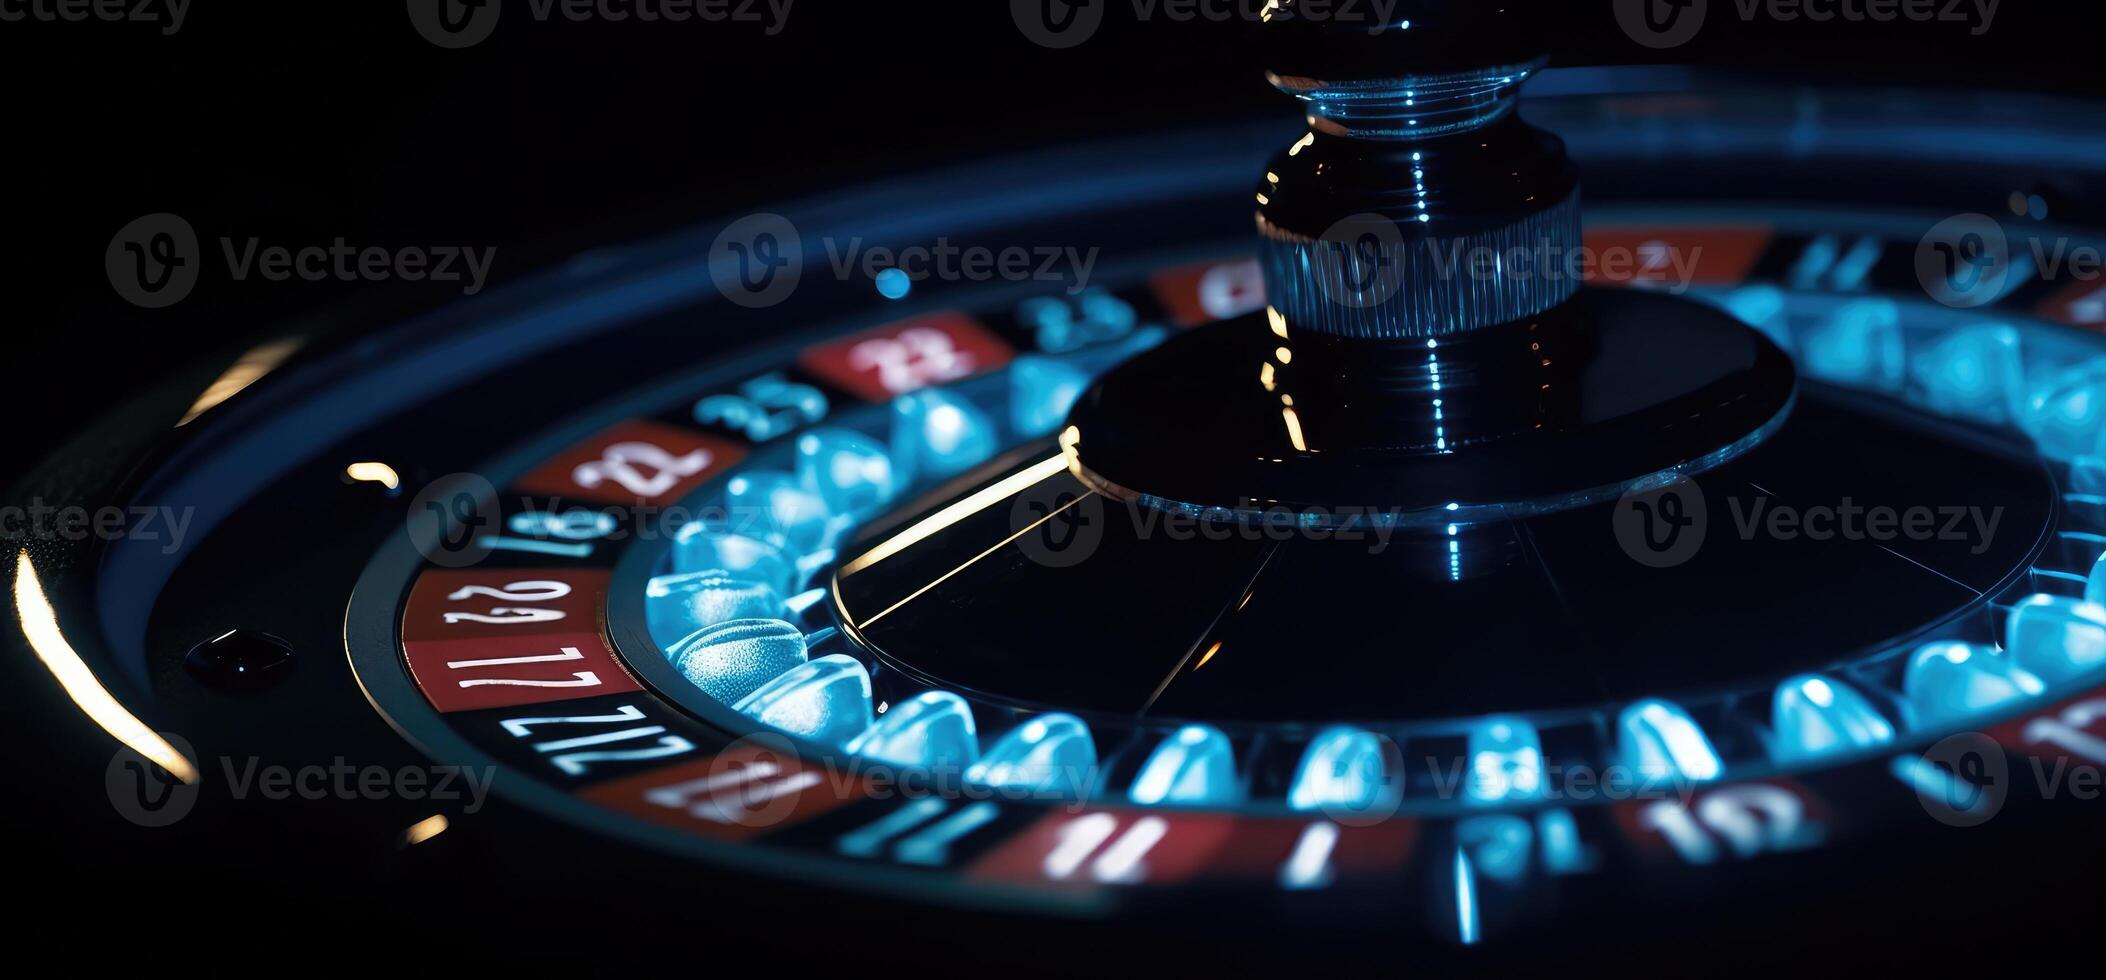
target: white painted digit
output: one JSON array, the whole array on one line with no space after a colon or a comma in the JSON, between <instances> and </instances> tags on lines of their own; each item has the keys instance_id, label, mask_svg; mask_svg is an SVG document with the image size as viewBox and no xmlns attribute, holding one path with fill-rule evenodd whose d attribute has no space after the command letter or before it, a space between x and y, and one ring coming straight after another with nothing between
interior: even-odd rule
<instances>
[{"instance_id":1,"label":"white painted digit","mask_svg":"<svg viewBox=\"0 0 2106 980\"><path fill-rule=\"evenodd\" d=\"M617 724L643 720L645 716L642 710L632 705L623 705L612 715L580 716L532 717L504 720L500 724L509 734L519 738L530 737L535 726L562 724Z\"/></svg>"},{"instance_id":2,"label":"white painted digit","mask_svg":"<svg viewBox=\"0 0 2106 980\"><path fill-rule=\"evenodd\" d=\"M1197 289L1201 309L1212 319L1228 319L1257 310L1264 302L1263 272L1255 259L1237 263L1214 266L1203 275Z\"/></svg>"},{"instance_id":3,"label":"white painted digit","mask_svg":"<svg viewBox=\"0 0 2106 980\"><path fill-rule=\"evenodd\" d=\"M456 624L464 622L499 625L529 624L564 620L568 614L560 610L513 607L494 607L489 614L458 612L450 612L443 615L446 624Z\"/></svg>"},{"instance_id":4,"label":"white painted digit","mask_svg":"<svg viewBox=\"0 0 2106 980\"><path fill-rule=\"evenodd\" d=\"M1058 832L1060 840L1044 861L1045 874L1055 880L1065 880L1075 875L1088 862L1090 876L1101 883L1136 884L1146 879L1146 855L1168 834L1169 824L1159 817L1150 816L1139 819L1114 839L1113 834L1118 831L1118 819L1110 814L1098 813L1084 816L1063 825Z\"/></svg>"},{"instance_id":5,"label":"white painted digit","mask_svg":"<svg viewBox=\"0 0 2106 980\"><path fill-rule=\"evenodd\" d=\"M577 647L561 647L561 652L554 654L517 657L454 661L447 662L446 666L450 669L466 669L493 666L504 666L533 663L544 663L582 660L584 655Z\"/></svg>"},{"instance_id":6,"label":"white painted digit","mask_svg":"<svg viewBox=\"0 0 2106 980\"><path fill-rule=\"evenodd\" d=\"M999 812L994 803L982 801L971 804L946 818L937 820L949 807L943 800L925 798L911 803L841 837L836 845L839 852L849 856L870 857L881 853L893 839L909 834L896 845L893 855L902 863L940 867L948 861L951 846L995 819Z\"/></svg>"},{"instance_id":7,"label":"white painted digit","mask_svg":"<svg viewBox=\"0 0 2106 980\"><path fill-rule=\"evenodd\" d=\"M460 601L479 596L510 602L545 602L558 600L571 594L572 588L569 584L558 581L536 580L511 583L502 587L476 585L466 586L448 595L449 601Z\"/></svg>"},{"instance_id":8,"label":"white painted digit","mask_svg":"<svg viewBox=\"0 0 2106 980\"><path fill-rule=\"evenodd\" d=\"M1687 862L1707 865L1719 859L1721 840L1735 857L1748 858L1764 853L1795 849L1817 842L1819 827L1806 821L1804 804L1796 795L1780 787L1756 784L1726 788L1709 793L1699 800L1694 811L1678 802L1665 800L1649 804L1640 814L1641 825L1659 832Z\"/></svg>"},{"instance_id":9,"label":"white painted digit","mask_svg":"<svg viewBox=\"0 0 2106 980\"><path fill-rule=\"evenodd\" d=\"M2092 324L2106 322L2106 284L2095 288L2072 300L2067 306L2068 319L2080 324Z\"/></svg>"},{"instance_id":10,"label":"white painted digit","mask_svg":"<svg viewBox=\"0 0 2106 980\"><path fill-rule=\"evenodd\" d=\"M653 760L692 751L696 746L681 736L665 734L664 726L649 725L538 743L534 747L537 752L550 754L550 762L560 770L572 776L585 775L592 763ZM623 705L610 715L523 717L499 722L505 731L517 738L529 738L537 727L555 725L616 725L645 720L645 712L633 705ZM649 738L658 736L656 745L646 748L581 752L575 750Z\"/></svg>"},{"instance_id":11,"label":"white painted digit","mask_svg":"<svg viewBox=\"0 0 2106 980\"><path fill-rule=\"evenodd\" d=\"M930 798L914 801L882 817L863 827L843 835L836 843L837 851L847 856L868 857L876 855L894 838L943 813L948 807L942 800Z\"/></svg>"},{"instance_id":12,"label":"white painted digit","mask_svg":"<svg viewBox=\"0 0 2106 980\"><path fill-rule=\"evenodd\" d=\"M643 497L654 497L669 492L683 480L707 469L713 461L713 453L701 448L678 457L655 444L639 442L613 444L605 450L600 460L579 465L573 472L573 480L581 487L592 490L611 480L628 491Z\"/></svg>"},{"instance_id":13,"label":"white painted digit","mask_svg":"<svg viewBox=\"0 0 2106 980\"><path fill-rule=\"evenodd\" d=\"M577 776L585 774L590 764L597 762L622 762L658 759L693 751L696 745L681 736L667 735L659 739L659 745L649 748L571 753L551 757L550 762L567 774Z\"/></svg>"},{"instance_id":14,"label":"white painted digit","mask_svg":"<svg viewBox=\"0 0 2106 980\"><path fill-rule=\"evenodd\" d=\"M933 867L944 865L948 860L951 846L992 821L998 816L998 809L993 802L980 801L966 807L955 814L901 841L895 850L896 858L903 863Z\"/></svg>"},{"instance_id":15,"label":"white painted digit","mask_svg":"<svg viewBox=\"0 0 2106 980\"><path fill-rule=\"evenodd\" d=\"M913 326L894 336L863 341L849 350L848 358L851 369L858 371L876 370L881 385L891 394L902 394L929 385L966 377L976 369L976 360L970 353L958 350L952 338L940 329Z\"/></svg>"},{"instance_id":16,"label":"white painted digit","mask_svg":"<svg viewBox=\"0 0 2106 980\"><path fill-rule=\"evenodd\" d=\"M514 679L483 679L465 680L458 682L461 689L485 686L509 686L535 688L580 688L597 686L601 683L594 672L585 671L572 674L574 680L566 681L549 681Z\"/></svg>"},{"instance_id":17,"label":"white painted digit","mask_svg":"<svg viewBox=\"0 0 2106 980\"><path fill-rule=\"evenodd\" d=\"M742 823L741 814L725 810L718 798L723 791L735 789L740 792L736 801L747 812L774 800L802 792L821 784L824 778L816 771L802 771L784 776L779 765L773 762L758 761L696 780L647 791L644 798L653 804L674 809L684 809L690 816L711 822L729 825Z\"/></svg>"},{"instance_id":18,"label":"white painted digit","mask_svg":"<svg viewBox=\"0 0 2106 980\"><path fill-rule=\"evenodd\" d=\"M2106 717L2106 698L2078 703L2070 707L2058 718L2039 718L2028 723L2022 734L2027 742L2051 744L2082 757L2095 764L2106 765L2106 740L2088 731Z\"/></svg>"},{"instance_id":19,"label":"white painted digit","mask_svg":"<svg viewBox=\"0 0 2106 980\"><path fill-rule=\"evenodd\" d=\"M1290 890L1312 890L1328 886L1332 880L1331 856L1340 834L1338 825L1327 821L1311 823L1305 828L1288 860L1280 871L1280 881L1283 888Z\"/></svg>"}]
</instances>

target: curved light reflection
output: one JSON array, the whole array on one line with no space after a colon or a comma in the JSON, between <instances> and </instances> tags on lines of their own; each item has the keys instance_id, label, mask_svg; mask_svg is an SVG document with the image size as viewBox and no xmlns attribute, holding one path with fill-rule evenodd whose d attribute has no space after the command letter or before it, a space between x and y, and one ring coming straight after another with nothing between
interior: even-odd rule
<instances>
[{"instance_id":1,"label":"curved light reflection","mask_svg":"<svg viewBox=\"0 0 2106 980\"><path fill-rule=\"evenodd\" d=\"M114 738L187 784L196 785L200 775L188 759L130 712L110 694L64 637L38 578L27 549L19 553L14 592L16 610L28 642L71 700L93 721Z\"/></svg>"}]
</instances>

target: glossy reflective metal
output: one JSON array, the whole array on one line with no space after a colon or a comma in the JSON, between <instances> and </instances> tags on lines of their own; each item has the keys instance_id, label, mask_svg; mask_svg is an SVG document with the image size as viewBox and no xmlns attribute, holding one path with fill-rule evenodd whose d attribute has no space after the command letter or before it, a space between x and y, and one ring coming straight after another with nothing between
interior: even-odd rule
<instances>
[{"instance_id":1,"label":"glossy reflective metal","mask_svg":"<svg viewBox=\"0 0 2106 980\"><path fill-rule=\"evenodd\" d=\"M1639 480L1708 470L1754 447L1779 425L1795 399L1796 373L1788 357L1766 338L1708 307L1667 296L1600 289L1545 315L1447 338L1373 341L1301 333L1265 316L1243 318L1180 336L1108 373L1081 399L1070 419L1070 463L1086 484L1114 498L1240 520L1267 520L1284 511L1300 524L1424 526L1555 511L1618 496Z\"/></svg>"}]
</instances>

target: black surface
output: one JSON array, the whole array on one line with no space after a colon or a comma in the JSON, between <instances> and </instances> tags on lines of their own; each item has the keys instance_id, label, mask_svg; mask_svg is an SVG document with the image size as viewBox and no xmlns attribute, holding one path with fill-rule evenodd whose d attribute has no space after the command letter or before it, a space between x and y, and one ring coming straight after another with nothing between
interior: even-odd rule
<instances>
[{"instance_id":1,"label":"black surface","mask_svg":"<svg viewBox=\"0 0 2106 980\"><path fill-rule=\"evenodd\" d=\"M178 37L131 25L0 24L0 75L12 97L2 262L12 275L0 405L11 421L3 483L109 414L134 412L159 431L237 349L287 323L369 324L458 295L434 285L210 283L178 310L150 313L123 304L105 280L101 255L115 229L145 212L178 210L209 234L261 235L279 241L477 242L501 248L500 279L514 278L589 246L871 175L1013 147L1278 109L1230 33L1210 24L1129 24L1117 8L1102 40L1078 53L1048 52L1021 41L1001 4L956 0L904 17L893 4L810 4L808 25L766 42L736 31L517 22L471 53L439 52L407 30L400 3L198 4ZM1618 949L1617 962L1713 963L1729 948L1735 965L1876 964L2061 961L2092 925L2095 861L2041 842L2094 840L2097 807L2048 807L1950 838L1933 860L1912 840L1870 840L1852 856L1864 873L1837 875L1815 855L1707 871L1697 885L1736 904L1704 934L1677 930L1681 890L1637 894L1610 880L1572 887L1569 898L1627 909L1615 936L1561 931L1527 947L1459 955L1314 923L1293 949L1258 950L1221 939L1221 928L1250 924L1224 908L1201 935L1119 924L1089 931L960 911L934 923L922 910L814 896L734 874L666 875L661 856L583 847L561 827L521 810L494 810L440 847L397 852L376 832L423 816L424 808L374 808L347 825L318 805L250 806L211 796L185 829L151 832L121 820L102 783L114 744L74 710L10 627L3 640L10 797L0 816L15 847L13 931L44 950L82 951L101 965L273 973L354 963L378 974L517 961L542 971L612 972L629 963L692 965L722 935L845 973L885 962L945 972L1072 974L1116 953L1135 967L1226 961L1244 970L1346 960L1374 972L1445 964L1586 968L1579 945ZM2098 91L2094 39L2065 4L2007 4L1997 29L1979 39L1941 25L1722 24L1672 58L1764 69L1786 59L1812 79L1905 77L1930 86ZM293 545L284 523L248 542L286 557L271 591L241 594L242 624L314 623L338 610L356 554ZM281 745L273 759L298 762L335 752L392 762L403 747L355 698L344 715L312 714L301 683L347 682L340 662L294 676L268 711L334 729L326 742ZM1567 4L1552 37L1563 60L1658 60L1618 35L1602 5ZM77 458L38 487L86 489L134 463L108 428L87 444L112 458ZM171 629L187 643L229 625L203 603ZM1886 904L1895 893L1946 897L1897 914ZM463 430L468 442L502 438L503 422ZM887 111L870 111L864 94L891 93ZM345 509L317 505L315 519L342 520Z\"/></svg>"},{"instance_id":2,"label":"black surface","mask_svg":"<svg viewBox=\"0 0 2106 980\"><path fill-rule=\"evenodd\" d=\"M1753 691L1793 673L1825 669L1976 609L2009 577L2028 566L2057 510L2056 484L2039 462L1949 423L1927 422L1816 385L1780 431L1746 456L1694 478L1704 500L1703 545L1684 563L1652 568L1628 557L1613 530L1615 501L1524 519L1469 526L1453 538L1441 529L1304 535L1189 522L1096 498L1085 511L1087 547L1073 563L1048 564L1030 542L998 546L1020 525L1013 516L1072 501L1080 489L1064 474L1031 490L1032 501L999 504L841 582L844 603L858 622L911 597L861 633L891 661L942 686L1009 703L1094 714L1225 725L1417 722L1509 711L1576 709L1672 693ZM1851 507L1942 512L1964 507L1999 516L1993 536L1916 541L1779 536L1763 529L1765 510ZM1220 644L1202 667L1197 655Z\"/></svg>"},{"instance_id":3,"label":"black surface","mask_svg":"<svg viewBox=\"0 0 2106 980\"><path fill-rule=\"evenodd\" d=\"M1759 436L1790 408L1796 388L1796 368L1773 343L1717 310L1685 300L1637 291L1594 289L1540 316L1431 340L1348 341L1289 328L1283 340L1260 314L1194 331L1109 371L1081 398L1068 421L1079 437L1076 455L1089 483L1123 499L1146 497L1201 507L1384 516L1423 525L1450 520L1444 508L1506 506L1523 513L1587 494L1616 493L1632 480L1691 464Z\"/></svg>"}]
</instances>

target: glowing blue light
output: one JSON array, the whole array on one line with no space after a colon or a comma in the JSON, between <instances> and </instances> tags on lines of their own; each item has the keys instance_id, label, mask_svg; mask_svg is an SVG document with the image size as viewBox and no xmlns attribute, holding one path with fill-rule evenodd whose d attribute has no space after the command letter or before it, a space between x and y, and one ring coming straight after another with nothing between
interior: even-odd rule
<instances>
[{"instance_id":1,"label":"glowing blue light","mask_svg":"<svg viewBox=\"0 0 2106 980\"><path fill-rule=\"evenodd\" d=\"M1280 874L1280 886L1287 890L1308 890L1324 888L1330 884L1333 878L1331 857L1341 833L1339 825L1325 819L1308 824L1304 829Z\"/></svg>"},{"instance_id":2,"label":"glowing blue light","mask_svg":"<svg viewBox=\"0 0 2106 980\"><path fill-rule=\"evenodd\" d=\"M674 536L673 562L676 573L716 572L766 584L780 594L789 593L797 580L796 561L774 544L717 526L696 523L683 526Z\"/></svg>"},{"instance_id":3,"label":"glowing blue light","mask_svg":"<svg viewBox=\"0 0 2106 980\"><path fill-rule=\"evenodd\" d=\"M2082 494L2099 495L2106 494L2106 457L2095 455L2081 455L2070 461L2071 470L2068 489L2073 492Z\"/></svg>"},{"instance_id":4,"label":"glowing blue light","mask_svg":"<svg viewBox=\"0 0 2106 980\"><path fill-rule=\"evenodd\" d=\"M735 475L725 486L724 504L731 514L731 526L781 545L794 554L811 554L831 547L833 536L846 522L837 522L820 496L803 488L796 477L787 472L756 470Z\"/></svg>"},{"instance_id":5,"label":"glowing blue light","mask_svg":"<svg viewBox=\"0 0 2106 980\"><path fill-rule=\"evenodd\" d=\"M1850 251L1837 260L1830 274L1830 280L1837 291L1852 292L1862 288L1869 274L1884 251L1884 246L1880 239L1872 236L1863 236L1855 242Z\"/></svg>"},{"instance_id":6,"label":"glowing blue light","mask_svg":"<svg viewBox=\"0 0 2106 980\"><path fill-rule=\"evenodd\" d=\"M1786 297L1778 287L1767 285L1751 285L1734 290L1722 300L1725 310L1748 326L1761 332L1784 349L1791 350L1791 340L1786 315Z\"/></svg>"},{"instance_id":7,"label":"glowing blue light","mask_svg":"<svg viewBox=\"0 0 2106 980\"><path fill-rule=\"evenodd\" d=\"M667 648L667 656L683 676L710 696L726 704L734 704L785 672L798 668L806 662L807 653L804 635L794 626L784 621L762 618L748 618L728 621L702 628Z\"/></svg>"},{"instance_id":8,"label":"glowing blue light","mask_svg":"<svg viewBox=\"0 0 2106 980\"><path fill-rule=\"evenodd\" d=\"M1898 305L1888 299L1870 299L1848 303L1833 314L1828 321L1805 332L1800 342L1800 362L1809 375L1824 380L1880 390L1898 390L1905 377L1906 360Z\"/></svg>"},{"instance_id":9,"label":"glowing blue light","mask_svg":"<svg viewBox=\"0 0 2106 980\"><path fill-rule=\"evenodd\" d=\"M2106 666L2106 606L2065 597L2040 594L2027 597L2014 606L2007 622L2005 645L2014 666L2053 686Z\"/></svg>"},{"instance_id":10,"label":"glowing blue light","mask_svg":"<svg viewBox=\"0 0 2106 980\"><path fill-rule=\"evenodd\" d=\"M1469 778L1465 796L1469 802L1486 805L1541 798L1547 790L1544 761L1539 734L1533 725L1519 719L1494 717L1482 720L1472 726L1467 735L1467 758L1469 762Z\"/></svg>"},{"instance_id":11,"label":"glowing blue light","mask_svg":"<svg viewBox=\"0 0 2106 980\"><path fill-rule=\"evenodd\" d=\"M782 597L769 584L737 578L719 570L654 577L646 585L646 621L653 640L664 649L704 628L739 619L771 618L780 615L784 607Z\"/></svg>"},{"instance_id":12,"label":"glowing blue light","mask_svg":"<svg viewBox=\"0 0 2106 980\"><path fill-rule=\"evenodd\" d=\"M1804 291L1814 290L1820 287L1828 272L1834 266L1839 254L1839 243L1836 236L1825 234L1816 237L1807 246L1789 273L1789 280L1793 288Z\"/></svg>"},{"instance_id":13,"label":"glowing blue light","mask_svg":"<svg viewBox=\"0 0 2106 980\"><path fill-rule=\"evenodd\" d=\"M942 389L926 389L894 399L892 410L891 457L902 479L935 480L952 477L991 458L998 449L998 431L991 419L965 399Z\"/></svg>"},{"instance_id":14,"label":"glowing blue light","mask_svg":"<svg viewBox=\"0 0 2106 980\"><path fill-rule=\"evenodd\" d=\"M784 601L784 610L793 617L802 617L810 610L826 599L830 593L827 588L814 588L790 597Z\"/></svg>"},{"instance_id":15,"label":"glowing blue light","mask_svg":"<svg viewBox=\"0 0 2106 980\"><path fill-rule=\"evenodd\" d=\"M1384 740L1370 731L1340 726L1322 730L1312 739L1303 754L1288 791L1287 802L1296 811L1346 811L1356 813L1370 811L1394 801L1387 775L1387 752Z\"/></svg>"},{"instance_id":16,"label":"glowing blue light","mask_svg":"<svg viewBox=\"0 0 2106 980\"><path fill-rule=\"evenodd\" d=\"M1049 354L1065 354L1128 336L1139 326L1139 315L1132 305L1104 289L1090 288L1071 296L1045 296L1028 299L1017 305L1016 316L1018 326L1029 333L1037 350Z\"/></svg>"},{"instance_id":17,"label":"glowing blue light","mask_svg":"<svg viewBox=\"0 0 2106 980\"><path fill-rule=\"evenodd\" d=\"M1582 842L1576 821L1570 811L1561 809L1550 809L1537 814L1536 826L1544 868L1554 874L1578 874L1591 872L1597 865L1596 855Z\"/></svg>"},{"instance_id":18,"label":"glowing blue light","mask_svg":"<svg viewBox=\"0 0 2106 980\"><path fill-rule=\"evenodd\" d=\"M995 788L1020 790L1067 799L1083 798L1094 781L1098 758L1087 724L1070 714L1051 713L1036 717L1007 733L968 772L967 777L973 784Z\"/></svg>"},{"instance_id":19,"label":"glowing blue light","mask_svg":"<svg viewBox=\"0 0 2106 980\"><path fill-rule=\"evenodd\" d=\"M1718 778L1723 772L1722 762L1707 736L1684 709L1668 701L1654 699L1634 703L1624 710L1619 718L1620 749L1624 762L1649 783L1684 780L1705 781Z\"/></svg>"},{"instance_id":20,"label":"glowing blue light","mask_svg":"<svg viewBox=\"0 0 2106 980\"><path fill-rule=\"evenodd\" d=\"M1525 878L1530 870L1534 845L1534 833L1526 819L1511 814L1473 817L1460 821L1456 828L1457 844L1470 855L1472 866L1483 875L1502 882L1516 882Z\"/></svg>"},{"instance_id":21,"label":"glowing blue light","mask_svg":"<svg viewBox=\"0 0 2106 980\"><path fill-rule=\"evenodd\" d=\"M1009 372L1011 424L1021 436L1038 437L1050 434L1064 422L1069 411L1090 383L1088 375L1073 365L1049 358L1027 357L1016 361Z\"/></svg>"},{"instance_id":22,"label":"glowing blue light","mask_svg":"<svg viewBox=\"0 0 2106 980\"><path fill-rule=\"evenodd\" d=\"M1806 760L1830 754L1870 748L1891 742L1895 735L1893 727L1860 693L1840 682L1818 675L1803 675L1788 679L1777 687L1773 698L1772 720L1775 736L1772 753L1779 762Z\"/></svg>"},{"instance_id":23,"label":"glowing blue light","mask_svg":"<svg viewBox=\"0 0 2106 980\"><path fill-rule=\"evenodd\" d=\"M2084 593L2084 600L2090 604L2106 606L2106 553L2102 553L2094 563L2086 578Z\"/></svg>"},{"instance_id":24,"label":"glowing blue light","mask_svg":"<svg viewBox=\"0 0 2106 980\"><path fill-rule=\"evenodd\" d=\"M900 300L906 298L911 292L913 284L911 279L903 270L896 268L881 270L875 278L875 285L880 294L889 300Z\"/></svg>"},{"instance_id":25,"label":"glowing blue light","mask_svg":"<svg viewBox=\"0 0 2106 980\"><path fill-rule=\"evenodd\" d=\"M529 511L512 515L506 523L513 533L535 538L550 538L569 541L593 541L608 537L617 529L616 519L612 514L587 510L557 511Z\"/></svg>"},{"instance_id":26,"label":"glowing blue light","mask_svg":"<svg viewBox=\"0 0 2106 980\"><path fill-rule=\"evenodd\" d=\"M1912 359L1912 373L1919 389L1915 398L1934 412L1999 424L2011 418L2024 391L2024 375L2017 330L2007 325L1987 325L1955 331Z\"/></svg>"},{"instance_id":27,"label":"glowing blue light","mask_svg":"<svg viewBox=\"0 0 2106 980\"><path fill-rule=\"evenodd\" d=\"M1919 727L1930 728L1962 723L2003 706L2042 693L2044 685L2040 679L2020 669L1995 648L1958 642L1943 642L1924 645L1914 652L1904 677L1904 695Z\"/></svg>"},{"instance_id":28,"label":"glowing blue light","mask_svg":"<svg viewBox=\"0 0 2106 980\"><path fill-rule=\"evenodd\" d=\"M1904 784L1916 790L1927 804L1938 805L1985 820L1993 816L2001 801L1991 795L1987 788L1936 764L1924 757L1912 754L1904 754L1891 759L1888 770Z\"/></svg>"},{"instance_id":29,"label":"glowing blue light","mask_svg":"<svg viewBox=\"0 0 2106 980\"><path fill-rule=\"evenodd\" d=\"M2106 430L2106 358L2093 360L2063 372L2034 391L2028 400L2019 420L2020 426L2034 440L2039 451L2051 458L2065 460L2101 453L2102 430Z\"/></svg>"},{"instance_id":30,"label":"glowing blue light","mask_svg":"<svg viewBox=\"0 0 2106 980\"><path fill-rule=\"evenodd\" d=\"M1475 874L1468 856L1459 846L1455 854L1453 866L1453 884L1455 895L1459 941L1464 945L1475 945L1481 939L1481 929L1477 900Z\"/></svg>"},{"instance_id":31,"label":"glowing blue light","mask_svg":"<svg viewBox=\"0 0 2106 980\"><path fill-rule=\"evenodd\" d=\"M1193 725L1178 729L1157 746L1143 765L1129 792L1132 802L1143 805L1229 805L1240 802L1242 794L1235 772L1233 749L1225 734L1209 726Z\"/></svg>"},{"instance_id":32,"label":"glowing blue light","mask_svg":"<svg viewBox=\"0 0 2106 980\"><path fill-rule=\"evenodd\" d=\"M779 675L734 704L735 710L773 728L835 747L845 747L872 725L872 690L870 678L862 664L851 657L838 654L818 658Z\"/></svg>"},{"instance_id":33,"label":"glowing blue light","mask_svg":"<svg viewBox=\"0 0 2106 980\"><path fill-rule=\"evenodd\" d=\"M891 501L900 488L888 452L877 440L846 429L823 429L802 434L796 442L796 471L799 487L818 498L832 514L865 519Z\"/></svg>"},{"instance_id":34,"label":"glowing blue light","mask_svg":"<svg viewBox=\"0 0 2106 980\"><path fill-rule=\"evenodd\" d=\"M948 769L970 765L978 756L977 728L969 705L959 695L946 691L927 691L894 706L847 748L855 754L899 766Z\"/></svg>"}]
</instances>

